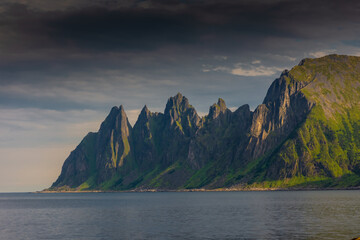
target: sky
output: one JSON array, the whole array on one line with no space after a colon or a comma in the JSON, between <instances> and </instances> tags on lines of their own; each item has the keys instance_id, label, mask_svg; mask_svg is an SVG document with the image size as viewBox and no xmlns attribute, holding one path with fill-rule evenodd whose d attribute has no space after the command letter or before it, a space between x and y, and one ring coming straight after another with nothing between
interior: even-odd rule
<instances>
[{"instance_id":1,"label":"sky","mask_svg":"<svg viewBox=\"0 0 360 240\"><path fill-rule=\"evenodd\" d=\"M244 104L249 104L253 110L261 103L271 82L277 78L284 69L290 69L304 58L312 58L334 53L339 54L360 55L360 2L355 0L302 1L294 0L243 0L235 1L195 0L191 1L171 0L62 0L1 0L0 5L0 192L36 191L49 187L60 174L62 164L69 154L89 131L96 132L112 107L123 105L131 124L135 123L140 110L146 104L151 111L163 112L168 98L180 92L187 97L201 116L207 114L210 106L220 97L226 101L228 107L233 110Z\"/></svg>"}]
</instances>

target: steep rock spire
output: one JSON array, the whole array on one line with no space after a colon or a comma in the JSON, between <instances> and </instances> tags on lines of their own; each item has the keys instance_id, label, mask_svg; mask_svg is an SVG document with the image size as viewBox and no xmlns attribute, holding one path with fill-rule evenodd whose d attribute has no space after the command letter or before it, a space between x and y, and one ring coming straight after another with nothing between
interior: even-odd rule
<instances>
[{"instance_id":1,"label":"steep rock spire","mask_svg":"<svg viewBox=\"0 0 360 240\"><path fill-rule=\"evenodd\" d=\"M141 111L135 124L135 125L139 122L143 122L148 120L152 114L149 110L145 104Z\"/></svg>"},{"instance_id":2,"label":"steep rock spire","mask_svg":"<svg viewBox=\"0 0 360 240\"><path fill-rule=\"evenodd\" d=\"M227 109L225 101L221 98L219 98L217 103L215 103L210 107L209 111L209 115L208 115L210 119L214 119L218 117L220 114L224 114L228 109Z\"/></svg>"},{"instance_id":3,"label":"steep rock spire","mask_svg":"<svg viewBox=\"0 0 360 240\"><path fill-rule=\"evenodd\" d=\"M96 144L96 148L99 149L96 156L96 163L97 167L101 173L99 181L102 181L114 175L117 169L122 167L124 163L125 159L131 155L131 130L132 128L129 122L127 117L123 106L122 105L119 107L113 107L109 115L101 125L98 136Z\"/></svg>"}]
</instances>

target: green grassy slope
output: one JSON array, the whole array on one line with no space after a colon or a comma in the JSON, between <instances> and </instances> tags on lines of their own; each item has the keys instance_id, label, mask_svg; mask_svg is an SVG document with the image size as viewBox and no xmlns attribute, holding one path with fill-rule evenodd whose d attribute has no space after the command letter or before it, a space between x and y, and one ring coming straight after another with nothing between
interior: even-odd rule
<instances>
[{"instance_id":1,"label":"green grassy slope","mask_svg":"<svg viewBox=\"0 0 360 240\"><path fill-rule=\"evenodd\" d=\"M271 187L348 187L360 185L360 91L360 62L358 57L332 55L317 59L307 59L299 66L294 67L290 72L297 81L312 80L310 84L301 90L307 98L317 103L305 121L291 134L289 138L270 155L260 162L251 172L252 176L248 183L253 186Z\"/></svg>"}]
</instances>

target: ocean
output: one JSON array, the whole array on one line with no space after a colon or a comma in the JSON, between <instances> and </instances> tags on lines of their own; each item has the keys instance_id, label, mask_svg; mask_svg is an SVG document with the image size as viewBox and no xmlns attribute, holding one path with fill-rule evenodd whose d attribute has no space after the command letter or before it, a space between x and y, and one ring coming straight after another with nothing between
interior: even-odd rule
<instances>
[{"instance_id":1,"label":"ocean","mask_svg":"<svg viewBox=\"0 0 360 240\"><path fill-rule=\"evenodd\" d=\"M0 240L47 239L82 239L86 240L97 239L107 240L112 239L351 239L360 236L360 191L276 191L242 192L155 192L133 193L0 193Z\"/></svg>"}]
</instances>

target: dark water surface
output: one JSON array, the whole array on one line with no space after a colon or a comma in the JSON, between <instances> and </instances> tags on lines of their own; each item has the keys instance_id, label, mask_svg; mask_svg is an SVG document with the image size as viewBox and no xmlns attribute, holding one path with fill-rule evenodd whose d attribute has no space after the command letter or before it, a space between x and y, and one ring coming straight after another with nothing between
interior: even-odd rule
<instances>
[{"instance_id":1,"label":"dark water surface","mask_svg":"<svg viewBox=\"0 0 360 240\"><path fill-rule=\"evenodd\" d=\"M149 239L349 239L360 236L360 191L291 191L281 192L196 192L122 193L60 193L46 194L24 193L0 193L0 239L8 240L17 239Z\"/></svg>"}]
</instances>

